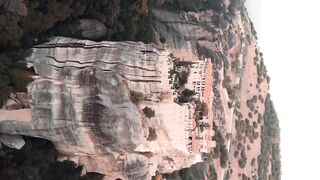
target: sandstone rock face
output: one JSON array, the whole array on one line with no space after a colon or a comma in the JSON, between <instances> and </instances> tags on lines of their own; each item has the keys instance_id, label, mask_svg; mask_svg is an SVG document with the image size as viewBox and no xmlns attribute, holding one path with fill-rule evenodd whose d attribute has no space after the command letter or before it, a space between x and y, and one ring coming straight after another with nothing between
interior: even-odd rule
<instances>
[{"instance_id":1,"label":"sandstone rock face","mask_svg":"<svg viewBox=\"0 0 320 180\"><path fill-rule=\"evenodd\" d=\"M167 51L143 43L127 42L96 42L84 40L78 40L60 37L52 38L48 43L33 47L33 54L26 61L33 66L37 75L34 81L28 85L28 93L31 109L25 109L13 111L3 111L0 116L1 132L12 134L20 134L48 139L54 142L61 155L60 159L70 159L84 166L88 172L98 172L106 175L106 179L150 179L155 172L168 173L183 168L188 167L201 160L199 155L190 154L186 149L183 120L178 117L172 116L170 109L183 111L183 107L169 100L161 101L157 100L162 92L170 91L170 87L165 85L168 74L167 63L169 56ZM132 103L129 96L130 90L140 91L150 100L139 106ZM154 108L157 116L147 120L142 114L140 109L142 105ZM156 141L146 141L149 127L156 128L157 137ZM23 117L16 115L24 113Z\"/></svg>"}]
</instances>

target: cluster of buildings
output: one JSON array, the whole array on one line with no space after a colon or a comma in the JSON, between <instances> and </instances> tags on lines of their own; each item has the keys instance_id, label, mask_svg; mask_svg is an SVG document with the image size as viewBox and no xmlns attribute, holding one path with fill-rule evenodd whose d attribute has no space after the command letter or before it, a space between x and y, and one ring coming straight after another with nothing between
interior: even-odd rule
<instances>
[{"instance_id":1,"label":"cluster of buildings","mask_svg":"<svg viewBox=\"0 0 320 180\"><path fill-rule=\"evenodd\" d=\"M197 122L195 118L191 119L192 128L187 127L188 137L187 141L189 145L191 142L191 151L195 153L204 153L202 152L210 153L215 146L215 142L213 141L214 131L212 130L213 124L213 113L212 109L213 93L212 82L213 84L213 79L212 75L213 67L211 59L207 59L203 60L197 61L190 66L190 72L187 84L185 86L187 89L194 90L196 94L197 99L201 102L207 104L208 113L201 119ZM207 126L200 128L199 124L206 124ZM189 122L185 122L190 124L190 119Z\"/></svg>"},{"instance_id":2,"label":"cluster of buildings","mask_svg":"<svg viewBox=\"0 0 320 180\"><path fill-rule=\"evenodd\" d=\"M214 131L212 130L213 124L213 114L212 110L213 92L212 86L213 80L212 73L213 69L213 65L210 59L203 59L205 60L192 61L187 67L189 75L187 83L184 85L186 89L193 90L196 94L193 96L197 99L202 103L207 104L208 113L202 116L202 119L196 121L195 114L195 107L195 103L187 103L188 110L188 114L185 119L185 137L187 145L188 151L194 153L210 153L215 146L215 142L213 141ZM177 70L181 72L181 67ZM175 91L173 95L177 94Z\"/></svg>"}]
</instances>

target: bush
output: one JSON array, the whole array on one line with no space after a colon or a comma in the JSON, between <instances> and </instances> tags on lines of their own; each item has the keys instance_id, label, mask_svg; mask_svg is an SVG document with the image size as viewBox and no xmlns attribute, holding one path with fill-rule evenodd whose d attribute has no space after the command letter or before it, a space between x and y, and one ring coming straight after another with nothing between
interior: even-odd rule
<instances>
[{"instance_id":1,"label":"bush","mask_svg":"<svg viewBox=\"0 0 320 180\"><path fill-rule=\"evenodd\" d=\"M134 91L135 90L130 90L130 98L133 103L137 105L142 101L143 101L144 97L143 93Z\"/></svg>"},{"instance_id":2,"label":"bush","mask_svg":"<svg viewBox=\"0 0 320 180\"><path fill-rule=\"evenodd\" d=\"M237 152L236 150L234 153L234 158L238 158L239 154L238 150Z\"/></svg>"},{"instance_id":3,"label":"bush","mask_svg":"<svg viewBox=\"0 0 320 180\"><path fill-rule=\"evenodd\" d=\"M251 166L254 166L256 162L256 159L254 157L251 162Z\"/></svg>"},{"instance_id":4,"label":"bush","mask_svg":"<svg viewBox=\"0 0 320 180\"><path fill-rule=\"evenodd\" d=\"M160 39L159 39L161 43L165 43L166 42L166 38L164 37L160 37Z\"/></svg>"},{"instance_id":5,"label":"bush","mask_svg":"<svg viewBox=\"0 0 320 180\"><path fill-rule=\"evenodd\" d=\"M191 90L187 89L186 89L182 91L178 98L178 102L183 103L187 103L193 100L193 96L195 95L195 92Z\"/></svg>"},{"instance_id":6,"label":"bush","mask_svg":"<svg viewBox=\"0 0 320 180\"><path fill-rule=\"evenodd\" d=\"M91 177L90 180L102 180L103 176L101 175L96 176L94 173L85 175L86 176L81 177L82 166L77 166L74 162L65 160L66 161L58 162L57 159L58 153L54 146L50 141L42 139L36 138L27 137L23 137L26 143L20 150L8 148L9 147L3 146L0 150L0 179L7 180L29 179L40 180L82 180L89 180L89 176Z\"/></svg>"},{"instance_id":7,"label":"bush","mask_svg":"<svg viewBox=\"0 0 320 180\"><path fill-rule=\"evenodd\" d=\"M153 141L157 139L157 137L156 130L153 128L149 127L149 134L147 138L148 141Z\"/></svg>"},{"instance_id":8,"label":"bush","mask_svg":"<svg viewBox=\"0 0 320 180\"><path fill-rule=\"evenodd\" d=\"M188 73L184 71L181 72L177 74L178 80L179 85L181 86L187 83L188 81L189 73Z\"/></svg>"},{"instance_id":9,"label":"bush","mask_svg":"<svg viewBox=\"0 0 320 180\"><path fill-rule=\"evenodd\" d=\"M256 123L254 120L253 125L254 129L257 129L258 127L257 121Z\"/></svg>"},{"instance_id":10,"label":"bush","mask_svg":"<svg viewBox=\"0 0 320 180\"><path fill-rule=\"evenodd\" d=\"M227 167L228 159L228 151L225 145L223 144L221 145L220 146L220 154L221 152L220 160L220 164L222 168L226 168Z\"/></svg>"},{"instance_id":11,"label":"bush","mask_svg":"<svg viewBox=\"0 0 320 180\"><path fill-rule=\"evenodd\" d=\"M245 167L247 162L247 158L245 152L245 150L243 149L240 154L240 159L238 160L238 164L240 168L244 168Z\"/></svg>"},{"instance_id":12,"label":"bush","mask_svg":"<svg viewBox=\"0 0 320 180\"><path fill-rule=\"evenodd\" d=\"M10 69L9 71L9 75L12 86L13 84L13 89L16 91L20 92L24 92L26 91L26 87L28 83L32 82L32 77L30 77L34 74L28 71L17 69Z\"/></svg>"},{"instance_id":13,"label":"bush","mask_svg":"<svg viewBox=\"0 0 320 180\"><path fill-rule=\"evenodd\" d=\"M280 135L279 123L278 118L269 94L268 94L265 101L265 111L263 117L263 126L261 126L261 145L260 154L257 161L258 163L258 175L259 179L264 179L268 178L270 163L271 165L271 173L272 179L280 179L281 172L280 149L279 147ZM260 117L261 119L261 114Z\"/></svg>"},{"instance_id":14,"label":"bush","mask_svg":"<svg viewBox=\"0 0 320 180\"><path fill-rule=\"evenodd\" d=\"M155 116L155 112L152 108L146 107L143 109L143 113L144 113L146 117L150 118Z\"/></svg>"}]
</instances>

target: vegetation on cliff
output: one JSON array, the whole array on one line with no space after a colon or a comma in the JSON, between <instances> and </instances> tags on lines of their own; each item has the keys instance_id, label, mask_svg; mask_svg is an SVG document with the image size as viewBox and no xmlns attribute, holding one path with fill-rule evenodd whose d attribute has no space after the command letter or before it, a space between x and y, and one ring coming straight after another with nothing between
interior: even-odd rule
<instances>
[{"instance_id":1,"label":"vegetation on cliff","mask_svg":"<svg viewBox=\"0 0 320 180\"><path fill-rule=\"evenodd\" d=\"M81 176L82 167L75 164L71 161L64 161L60 162L56 161L58 154L54 146L50 141L36 138L24 137L26 143L24 147L20 150L12 149L5 146L2 146L0 150L0 179L11 180L58 180L101 180L104 176L97 174L93 173Z\"/></svg>"},{"instance_id":2,"label":"vegetation on cliff","mask_svg":"<svg viewBox=\"0 0 320 180\"><path fill-rule=\"evenodd\" d=\"M27 10L27 16L21 16L21 13L15 13L8 10L5 6L6 3L0 3L0 82L0 106L2 106L3 100L7 98L12 90L20 91L25 90L25 86L29 79L30 73L19 68L14 68L13 65L17 62L24 59L30 53L29 49L34 45L39 44L47 40L47 38L54 36L63 36L81 38L81 30L79 22L80 19L95 19L106 25L106 34L99 40L126 40L152 42L152 24L150 20L149 13L150 2L147 0L135 0L131 1L123 0L104 0L100 1L82 0L52 0L48 1L24 0L23 3Z\"/></svg>"},{"instance_id":3,"label":"vegetation on cliff","mask_svg":"<svg viewBox=\"0 0 320 180\"><path fill-rule=\"evenodd\" d=\"M280 179L281 172L280 151L280 134L279 123L275 109L273 103L270 98L270 96L268 93L265 103L265 112L263 116L263 124L261 127L261 152L258 158L258 173L259 179L273 179L277 180ZM271 174L269 177L269 168L271 164Z\"/></svg>"}]
</instances>

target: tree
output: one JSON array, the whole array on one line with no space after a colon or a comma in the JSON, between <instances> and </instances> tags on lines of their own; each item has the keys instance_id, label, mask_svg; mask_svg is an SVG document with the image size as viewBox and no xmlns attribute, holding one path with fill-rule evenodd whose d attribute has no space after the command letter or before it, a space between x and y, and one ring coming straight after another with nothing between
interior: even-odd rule
<instances>
[{"instance_id":1,"label":"tree","mask_svg":"<svg viewBox=\"0 0 320 180\"><path fill-rule=\"evenodd\" d=\"M228 157L228 150L227 150L225 145L223 144L221 145L220 146L220 154L221 152L220 160L220 164L222 168L226 168L227 167Z\"/></svg>"},{"instance_id":2,"label":"tree","mask_svg":"<svg viewBox=\"0 0 320 180\"><path fill-rule=\"evenodd\" d=\"M199 122L201 123L197 123L197 125L200 129L201 133L202 131L203 133L204 129L208 129L210 127L209 123L205 122Z\"/></svg>"},{"instance_id":3,"label":"tree","mask_svg":"<svg viewBox=\"0 0 320 180\"><path fill-rule=\"evenodd\" d=\"M166 42L166 38L164 37L160 37L160 39L159 39L161 43L165 43Z\"/></svg>"},{"instance_id":4,"label":"tree","mask_svg":"<svg viewBox=\"0 0 320 180\"><path fill-rule=\"evenodd\" d=\"M9 72L10 79L11 83L13 86L14 90L19 91L26 91L26 88L27 84L31 82L32 80L31 76L34 74L28 71L17 69L10 69Z\"/></svg>"},{"instance_id":5,"label":"tree","mask_svg":"<svg viewBox=\"0 0 320 180\"><path fill-rule=\"evenodd\" d=\"M182 91L178 98L178 101L181 103L187 103L193 100L192 98L195 94L195 91L189 90L190 89L186 89Z\"/></svg>"},{"instance_id":6,"label":"tree","mask_svg":"<svg viewBox=\"0 0 320 180\"><path fill-rule=\"evenodd\" d=\"M181 72L177 74L178 80L179 85L181 86L187 83L188 81L189 73L188 73L184 71Z\"/></svg>"},{"instance_id":7,"label":"tree","mask_svg":"<svg viewBox=\"0 0 320 180\"><path fill-rule=\"evenodd\" d=\"M143 110L143 114L144 113L146 117L150 118L155 116L155 111L153 109L146 106Z\"/></svg>"}]
</instances>

